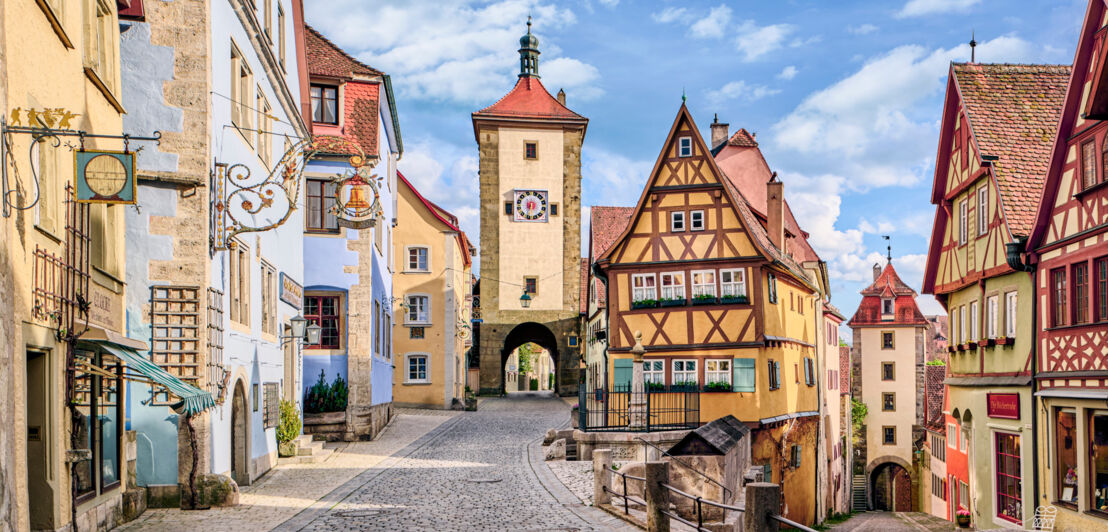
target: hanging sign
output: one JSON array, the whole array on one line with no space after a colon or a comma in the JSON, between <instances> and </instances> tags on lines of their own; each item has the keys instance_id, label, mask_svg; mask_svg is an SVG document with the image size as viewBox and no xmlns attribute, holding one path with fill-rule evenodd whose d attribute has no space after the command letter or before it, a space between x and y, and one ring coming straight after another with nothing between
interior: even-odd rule
<instances>
[{"instance_id":1,"label":"hanging sign","mask_svg":"<svg viewBox=\"0 0 1108 532\"><path fill-rule=\"evenodd\" d=\"M382 213L377 182L381 179L375 175L362 176L371 172L372 165L358 167L355 173L337 181L335 185L335 202L330 211L336 216L339 225L355 229L371 228Z\"/></svg>"},{"instance_id":2,"label":"hanging sign","mask_svg":"<svg viewBox=\"0 0 1108 532\"><path fill-rule=\"evenodd\" d=\"M1019 399L1019 393L987 393L987 414L989 417L1005 419L1020 419Z\"/></svg>"},{"instance_id":3,"label":"hanging sign","mask_svg":"<svg viewBox=\"0 0 1108 532\"><path fill-rule=\"evenodd\" d=\"M303 287L297 282L282 271L280 274L280 299L298 310L302 308L303 294Z\"/></svg>"},{"instance_id":4,"label":"hanging sign","mask_svg":"<svg viewBox=\"0 0 1108 532\"><path fill-rule=\"evenodd\" d=\"M134 170L135 157L133 152L94 151L75 151L75 201L85 203L134 204L136 187Z\"/></svg>"}]
</instances>

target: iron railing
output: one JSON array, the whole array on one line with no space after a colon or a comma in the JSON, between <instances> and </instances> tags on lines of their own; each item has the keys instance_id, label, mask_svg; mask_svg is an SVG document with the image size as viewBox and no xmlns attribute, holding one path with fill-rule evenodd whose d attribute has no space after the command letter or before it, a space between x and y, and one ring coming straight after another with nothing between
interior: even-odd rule
<instances>
[{"instance_id":1,"label":"iron railing","mask_svg":"<svg viewBox=\"0 0 1108 532\"><path fill-rule=\"evenodd\" d=\"M695 389L653 390L647 388L642 392L632 394L630 385L617 385L610 387L600 387L590 390L582 388L579 393L579 429L586 432L606 432L624 431L647 432L670 430L695 429L700 425L699 391ZM632 409L642 407L640 423L632 427Z\"/></svg>"}]
</instances>

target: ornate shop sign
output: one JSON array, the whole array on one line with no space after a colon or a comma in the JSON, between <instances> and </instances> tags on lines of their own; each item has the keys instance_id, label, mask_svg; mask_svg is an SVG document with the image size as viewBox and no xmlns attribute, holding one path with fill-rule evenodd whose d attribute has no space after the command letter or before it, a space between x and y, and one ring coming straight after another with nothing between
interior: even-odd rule
<instances>
[{"instance_id":1,"label":"ornate shop sign","mask_svg":"<svg viewBox=\"0 0 1108 532\"><path fill-rule=\"evenodd\" d=\"M280 299L298 310L302 308L303 300L303 287L284 272L280 272Z\"/></svg>"},{"instance_id":2,"label":"ornate shop sign","mask_svg":"<svg viewBox=\"0 0 1108 532\"><path fill-rule=\"evenodd\" d=\"M134 171L135 163L135 154L131 152L99 151L82 151L75 151L75 181L74 194L77 202L92 203L134 204L136 183Z\"/></svg>"},{"instance_id":3,"label":"ornate shop sign","mask_svg":"<svg viewBox=\"0 0 1108 532\"><path fill-rule=\"evenodd\" d=\"M989 417L1005 419L1012 419L1016 420L1020 419L1019 397L1019 393L987 393L987 414Z\"/></svg>"},{"instance_id":4,"label":"ornate shop sign","mask_svg":"<svg viewBox=\"0 0 1108 532\"><path fill-rule=\"evenodd\" d=\"M335 203L330 212L336 216L339 225L356 229L360 229L373 226L376 220L383 213L379 199L378 176L372 174L367 178L362 175L361 169L372 170L372 165L360 167L358 172L350 176L337 180L335 188L336 192Z\"/></svg>"}]
</instances>

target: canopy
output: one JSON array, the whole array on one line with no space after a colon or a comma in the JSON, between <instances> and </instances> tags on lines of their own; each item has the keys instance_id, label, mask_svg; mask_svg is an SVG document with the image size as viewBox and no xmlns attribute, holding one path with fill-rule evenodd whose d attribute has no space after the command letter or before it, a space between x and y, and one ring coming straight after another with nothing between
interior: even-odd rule
<instances>
[{"instance_id":1,"label":"canopy","mask_svg":"<svg viewBox=\"0 0 1108 532\"><path fill-rule=\"evenodd\" d=\"M181 401L173 405L173 409L180 414L190 415L200 413L215 406L215 402L210 393L184 382L144 357L132 349L108 342L94 342L101 348L125 362L128 368L140 373L155 383L164 387L171 393L179 397Z\"/></svg>"}]
</instances>

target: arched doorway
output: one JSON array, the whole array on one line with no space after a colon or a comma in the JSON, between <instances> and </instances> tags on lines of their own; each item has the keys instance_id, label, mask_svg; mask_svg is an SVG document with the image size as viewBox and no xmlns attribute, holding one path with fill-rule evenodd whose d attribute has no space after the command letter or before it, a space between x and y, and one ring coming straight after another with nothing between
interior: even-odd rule
<instances>
[{"instance_id":1,"label":"arched doorway","mask_svg":"<svg viewBox=\"0 0 1108 532\"><path fill-rule=\"evenodd\" d=\"M505 339L501 355L500 374L504 375L508 360L517 349L526 344L533 344L546 352L551 359L555 382L553 387L555 391L559 389L558 362L558 351L556 337L546 326L533 322L525 322L514 327ZM502 377L501 382L501 394L507 393L508 385Z\"/></svg>"},{"instance_id":2,"label":"arched doorway","mask_svg":"<svg viewBox=\"0 0 1108 532\"><path fill-rule=\"evenodd\" d=\"M874 468L871 474L871 491L874 510L885 511L907 512L912 511L911 494L911 478L907 470L900 464L893 462L885 462Z\"/></svg>"},{"instance_id":3,"label":"arched doorway","mask_svg":"<svg viewBox=\"0 0 1108 532\"><path fill-rule=\"evenodd\" d=\"M236 384L232 400L231 443L231 474L234 481L241 486L249 485L250 481L249 468L248 413L247 409L245 391L243 383L240 379Z\"/></svg>"}]
</instances>

